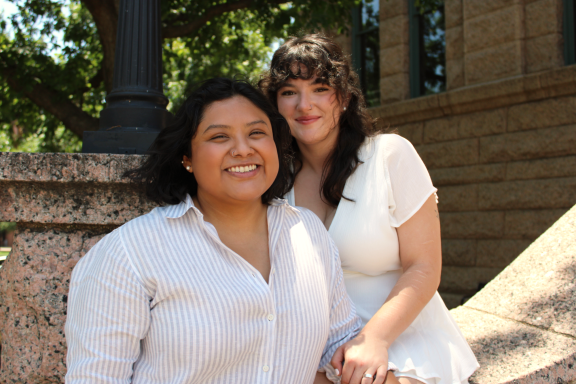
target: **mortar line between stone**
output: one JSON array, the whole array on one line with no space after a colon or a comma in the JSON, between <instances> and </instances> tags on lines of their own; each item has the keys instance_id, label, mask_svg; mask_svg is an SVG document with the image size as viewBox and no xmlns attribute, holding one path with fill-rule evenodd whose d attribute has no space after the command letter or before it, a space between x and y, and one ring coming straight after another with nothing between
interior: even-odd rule
<instances>
[{"instance_id":1,"label":"mortar line between stone","mask_svg":"<svg viewBox=\"0 0 576 384\"><path fill-rule=\"evenodd\" d=\"M497 317L501 319L510 321L524 325L542 330L548 332L570 338L571 339L576 340L576 337L572 335L556 331L539 326L528 323L514 319L508 318L479 309L473 307L467 306L462 306L465 308L473 310L493 316Z\"/></svg>"}]
</instances>

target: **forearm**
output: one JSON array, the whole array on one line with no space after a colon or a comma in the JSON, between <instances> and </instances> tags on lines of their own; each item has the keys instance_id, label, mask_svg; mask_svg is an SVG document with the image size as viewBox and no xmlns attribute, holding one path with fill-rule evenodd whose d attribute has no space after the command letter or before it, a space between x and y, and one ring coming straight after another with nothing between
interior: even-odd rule
<instances>
[{"instance_id":1,"label":"forearm","mask_svg":"<svg viewBox=\"0 0 576 384\"><path fill-rule=\"evenodd\" d=\"M380 339L388 348L396 339L414 320L433 296L438 288L440 278L439 273L435 267L429 264L414 264L404 272L392 290L385 303L366 325L361 333Z\"/></svg>"}]
</instances>

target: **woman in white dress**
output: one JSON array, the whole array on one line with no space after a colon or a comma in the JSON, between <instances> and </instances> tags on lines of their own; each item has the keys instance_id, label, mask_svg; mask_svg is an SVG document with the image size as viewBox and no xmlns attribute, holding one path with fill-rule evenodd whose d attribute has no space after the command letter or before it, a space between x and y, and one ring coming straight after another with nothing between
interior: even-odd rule
<instances>
[{"instance_id":1,"label":"woman in white dress","mask_svg":"<svg viewBox=\"0 0 576 384\"><path fill-rule=\"evenodd\" d=\"M274 54L269 72L265 74L259 84L289 123L296 153L294 187L286 196L290 205L308 207L321 219L339 248L347 290L364 324L360 334L337 350L332 360L333 366L340 371L342 383L363 384L401 383L452 384L466 382L479 365L470 348L437 292L440 280L441 264L440 226L434 187L423 163L411 143L395 134L385 134L376 130L374 122L367 113L357 79L340 47L328 38L316 34L288 40Z\"/></svg>"}]
</instances>

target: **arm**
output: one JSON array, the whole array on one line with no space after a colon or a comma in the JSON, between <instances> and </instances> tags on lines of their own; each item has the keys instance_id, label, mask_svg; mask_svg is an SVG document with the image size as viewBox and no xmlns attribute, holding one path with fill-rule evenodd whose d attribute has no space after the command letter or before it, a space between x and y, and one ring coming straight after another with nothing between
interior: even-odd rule
<instances>
[{"instance_id":1,"label":"arm","mask_svg":"<svg viewBox=\"0 0 576 384\"><path fill-rule=\"evenodd\" d=\"M331 295L330 328L328 337L319 366L319 371L316 376L315 384L322 384L336 381L337 377L334 368L330 363L330 358L335 353L336 349L340 347L357 335L361 325L361 320L356 314L354 307L345 287L343 273L337 248L332 239L329 240L332 264L330 281L332 289Z\"/></svg>"},{"instance_id":2,"label":"arm","mask_svg":"<svg viewBox=\"0 0 576 384\"><path fill-rule=\"evenodd\" d=\"M150 312L148 298L128 260L116 232L103 239L81 260L73 271L70 288L67 319L65 329L68 347L66 383L127 383L131 381L133 372L133 365L140 355L140 342L147 332L150 322Z\"/></svg>"},{"instance_id":3,"label":"arm","mask_svg":"<svg viewBox=\"0 0 576 384\"><path fill-rule=\"evenodd\" d=\"M441 246L439 217L434 195L431 195L419 210L397 230L400 249L400 258L403 270L402 275L392 290L385 303L367 324L357 337L340 348L333 357L332 364L342 372L342 383L359 384L364 373L376 374L375 384L383 384L388 365L388 348L394 341L413 321L432 297L439 286L441 269ZM342 369L341 362L344 358L346 363Z\"/></svg>"}]
</instances>

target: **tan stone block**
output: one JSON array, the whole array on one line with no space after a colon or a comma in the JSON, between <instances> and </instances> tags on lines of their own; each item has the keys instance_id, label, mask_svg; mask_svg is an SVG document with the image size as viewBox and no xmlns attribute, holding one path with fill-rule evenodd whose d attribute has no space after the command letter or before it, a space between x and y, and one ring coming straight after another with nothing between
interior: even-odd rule
<instances>
[{"instance_id":1,"label":"tan stone block","mask_svg":"<svg viewBox=\"0 0 576 384\"><path fill-rule=\"evenodd\" d=\"M482 267L499 267L504 268L512 262L531 244L532 240L500 239L491 240L493 239L483 240L478 240L477 247L477 252L476 265Z\"/></svg>"},{"instance_id":2,"label":"tan stone block","mask_svg":"<svg viewBox=\"0 0 576 384\"><path fill-rule=\"evenodd\" d=\"M501 135L485 137L480 138L479 161L481 163L501 162L514 160L535 159L539 158L563 156L576 154L576 125L554 128L550 128L521 132L509 133Z\"/></svg>"},{"instance_id":3,"label":"tan stone block","mask_svg":"<svg viewBox=\"0 0 576 384\"><path fill-rule=\"evenodd\" d=\"M576 124L576 96L557 98L522 104L510 107L508 117L508 131L516 131L558 126L563 125Z\"/></svg>"},{"instance_id":4,"label":"tan stone block","mask_svg":"<svg viewBox=\"0 0 576 384\"><path fill-rule=\"evenodd\" d=\"M464 20L468 20L474 18L478 16L483 15L496 10L508 7L515 5L521 4L521 0L463 0L463 14Z\"/></svg>"},{"instance_id":5,"label":"tan stone block","mask_svg":"<svg viewBox=\"0 0 576 384\"><path fill-rule=\"evenodd\" d=\"M489 182L504 181L506 177L506 166L505 162L500 164L486 164L461 167L447 168L431 169L429 172L435 186L462 184L485 182Z\"/></svg>"},{"instance_id":6,"label":"tan stone block","mask_svg":"<svg viewBox=\"0 0 576 384\"><path fill-rule=\"evenodd\" d=\"M418 152L426 165L429 169L445 167L459 166L477 164L478 160L478 139L468 139L466 140L459 140L447 142L421 145L417 147Z\"/></svg>"},{"instance_id":7,"label":"tan stone block","mask_svg":"<svg viewBox=\"0 0 576 384\"><path fill-rule=\"evenodd\" d=\"M418 122L411 124L407 124L400 126L397 128L400 135L410 141L413 145L417 145L422 143L423 128L423 122Z\"/></svg>"},{"instance_id":8,"label":"tan stone block","mask_svg":"<svg viewBox=\"0 0 576 384\"><path fill-rule=\"evenodd\" d=\"M504 212L489 211L491 212L446 212L441 214L441 227L443 239L470 239L493 238L502 238L504 231Z\"/></svg>"},{"instance_id":9,"label":"tan stone block","mask_svg":"<svg viewBox=\"0 0 576 384\"><path fill-rule=\"evenodd\" d=\"M477 240L471 239L442 239L442 262L443 266L472 266L476 265L477 247Z\"/></svg>"},{"instance_id":10,"label":"tan stone block","mask_svg":"<svg viewBox=\"0 0 576 384\"><path fill-rule=\"evenodd\" d=\"M446 48L446 61L457 59L460 59L464 57L464 41L463 30L462 26L457 26L446 30L445 34Z\"/></svg>"},{"instance_id":11,"label":"tan stone block","mask_svg":"<svg viewBox=\"0 0 576 384\"><path fill-rule=\"evenodd\" d=\"M437 119L429 120L424 123L424 134L423 139L425 143L441 142L445 141L458 139L458 123L460 120L460 116L453 116L449 117L445 117Z\"/></svg>"},{"instance_id":12,"label":"tan stone block","mask_svg":"<svg viewBox=\"0 0 576 384\"><path fill-rule=\"evenodd\" d=\"M522 42L519 40L503 44L472 53L465 54L465 66L466 84L468 85L495 80L522 74L523 70L523 65Z\"/></svg>"},{"instance_id":13,"label":"tan stone block","mask_svg":"<svg viewBox=\"0 0 576 384\"><path fill-rule=\"evenodd\" d=\"M478 205L480 210L535 209L566 208L572 207L576 202L576 177L569 178L546 179L534 180L510 181L496 183L487 183L479 185L478 196Z\"/></svg>"},{"instance_id":14,"label":"tan stone block","mask_svg":"<svg viewBox=\"0 0 576 384\"><path fill-rule=\"evenodd\" d=\"M379 11L380 20L384 20L400 15L408 15L408 2L404 0L380 0L380 13Z\"/></svg>"},{"instance_id":15,"label":"tan stone block","mask_svg":"<svg viewBox=\"0 0 576 384\"><path fill-rule=\"evenodd\" d=\"M458 126L458 136L461 138L478 137L506 132L506 110L502 108L463 115L460 119Z\"/></svg>"},{"instance_id":16,"label":"tan stone block","mask_svg":"<svg viewBox=\"0 0 576 384\"><path fill-rule=\"evenodd\" d=\"M551 34L557 34L562 33L562 0L538 0L526 5L525 8L525 19L526 37L529 38Z\"/></svg>"},{"instance_id":17,"label":"tan stone block","mask_svg":"<svg viewBox=\"0 0 576 384\"><path fill-rule=\"evenodd\" d=\"M552 34L538 37L526 41L526 73L532 73L564 66L563 50L564 48L563 38L561 34Z\"/></svg>"},{"instance_id":18,"label":"tan stone block","mask_svg":"<svg viewBox=\"0 0 576 384\"><path fill-rule=\"evenodd\" d=\"M506 180L513 180L536 179L576 176L576 156L568 156L566 157L561 157L545 159L540 159L525 161L510 162L506 164Z\"/></svg>"},{"instance_id":19,"label":"tan stone block","mask_svg":"<svg viewBox=\"0 0 576 384\"><path fill-rule=\"evenodd\" d=\"M462 0L444 0L445 20L445 26L446 30L447 30L456 26L462 25L463 21L462 6Z\"/></svg>"},{"instance_id":20,"label":"tan stone block","mask_svg":"<svg viewBox=\"0 0 576 384\"><path fill-rule=\"evenodd\" d=\"M439 202L438 207L440 212L463 211L474 211L478 209L478 184L465 184L467 185L451 186L444 186L440 187L438 192Z\"/></svg>"},{"instance_id":21,"label":"tan stone block","mask_svg":"<svg viewBox=\"0 0 576 384\"><path fill-rule=\"evenodd\" d=\"M505 227L504 231L506 238L526 239L533 240L542 234L560 218L569 209L554 209L550 210L535 210L509 211L505 213Z\"/></svg>"},{"instance_id":22,"label":"tan stone block","mask_svg":"<svg viewBox=\"0 0 576 384\"><path fill-rule=\"evenodd\" d=\"M505 8L492 13L481 16L467 22L464 28L464 49L467 54L476 51L514 41L520 40L523 34L522 13L522 7L516 5L511 7Z\"/></svg>"},{"instance_id":23,"label":"tan stone block","mask_svg":"<svg viewBox=\"0 0 576 384\"><path fill-rule=\"evenodd\" d=\"M390 76L384 77L380 79L381 103L385 104L405 100L409 98L409 77L408 73L400 73Z\"/></svg>"},{"instance_id":24,"label":"tan stone block","mask_svg":"<svg viewBox=\"0 0 576 384\"><path fill-rule=\"evenodd\" d=\"M387 48L381 49L380 54L380 76L385 77L399 73L406 72L408 68L409 55L408 54L409 48L407 44L398 45Z\"/></svg>"},{"instance_id":25,"label":"tan stone block","mask_svg":"<svg viewBox=\"0 0 576 384\"><path fill-rule=\"evenodd\" d=\"M478 137L506 132L506 109L497 109L462 115L453 116L427 121L424 128L424 143L437 142L461 138Z\"/></svg>"},{"instance_id":26,"label":"tan stone block","mask_svg":"<svg viewBox=\"0 0 576 384\"><path fill-rule=\"evenodd\" d=\"M449 293L475 293L478 289L480 285L484 285L492 280L497 275L501 272L502 268L465 267L453 266L446 266L442 268L441 282L438 290Z\"/></svg>"},{"instance_id":27,"label":"tan stone block","mask_svg":"<svg viewBox=\"0 0 576 384\"><path fill-rule=\"evenodd\" d=\"M451 90L456 88L463 87L465 84L464 59L459 59L455 60L448 60L446 63L446 74L447 90Z\"/></svg>"},{"instance_id":28,"label":"tan stone block","mask_svg":"<svg viewBox=\"0 0 576 384\"><path fill-rule=\"evenodd\" d=\"M392 47L399 45L405 45L409 44L409 19L407 15L398 15L398 16L381 21L379 25L380 41L380 49Z\"/></svg>"}]
</instances>

